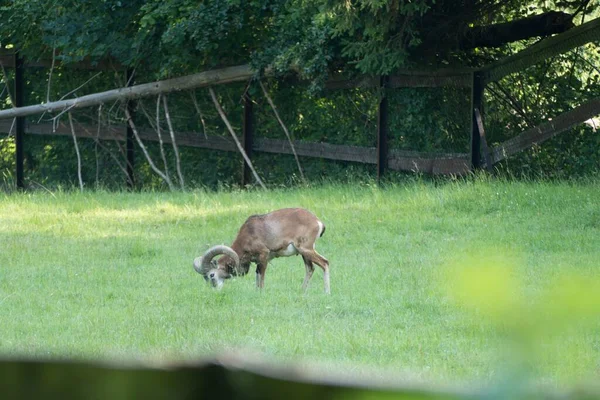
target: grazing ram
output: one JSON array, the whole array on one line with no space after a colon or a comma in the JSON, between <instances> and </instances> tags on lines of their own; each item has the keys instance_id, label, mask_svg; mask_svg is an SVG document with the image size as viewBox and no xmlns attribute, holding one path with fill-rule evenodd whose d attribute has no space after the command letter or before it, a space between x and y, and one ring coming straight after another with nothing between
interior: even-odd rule
<instances>
[{"instance_id":1,"label":"grazing ram","mask_svg":"<svg viewBox=\"0 0 600 400\"><path fill-rule=\"evenodd\" d=\"M329 261L315 251L315 242L325 231L325 226L316 216L306 209L298 208L287 208L278 210L262 215L256 215L249 217L240 229L231 247L220 245L212 247L206 251L204 255L194 260L194 269L204 277L213 287L221 288L225 279L229 279L233 276L247 274L251 263L256 263L256 284L258 288L263 288L267 265L274 258L301 254L307 272L302 286L305 291L314 271L313 263L322 268L324 273L324 285L326 293L330 293L329 270ZM216 262L212 260L219 255L223 255Z\"/></svg>"}]
</instances>

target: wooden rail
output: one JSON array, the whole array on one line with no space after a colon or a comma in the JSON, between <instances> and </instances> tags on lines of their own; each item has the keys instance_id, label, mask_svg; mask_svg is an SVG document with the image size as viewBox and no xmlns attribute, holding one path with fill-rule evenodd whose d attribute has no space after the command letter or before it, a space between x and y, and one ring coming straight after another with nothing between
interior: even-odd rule
<instances>
[{"instance_id":1,"label":"wooden rail","mask_svg":"<svg viewBox=\"0 0 600 400\"><path fill-rule=\"evenodd\" d=\"M388 76L387 88L401 88L448 87L470 87L472 83L471 78L474 70L470 68L447 68L449 69L427 70L400 70ZM325 87L332 90L339 89L364 88L375 88L380 86L380 77L361 76L351 79L347 79L340 77L336 77L325 83Z\"/></svg>"},{"instance_id":2,"label":"wooden rail","mask_svg":"<svg viewBox=\"0 0 600 400\"><path fill-rule=\"evenodd\" d=\"M511 155L530 147L534 144L539 144L567 130L572 127L600 114L600 98L597 98L581 105L570 111L560 114L549 121L527 130L516 136L495 147L491 150L492 154L493 163L497 163Z\"/></svg>"},{"instance_id":3,"label":"wooden rail","mask_svg":"<svg viewBox=\"0 0 600 400\"><path fill-rule=\"evenodd\" d=\"M460 175L469 171L469 160L467 154L457 153L426 153L391 150L388 156L387 165L391 170L402 171L415 171L439 175ZM340 161L346 161L377 165L377 148L296 141L294 145L298 156L321 158ZM185 146L232 152L237 152L236 146L230 138L212 135L207 137L193 132L177 132L177 142L179 146ZM86 125L75 123L76 137L103 140L114 140L122 142L126 140L126 127L103 127L98 135L98 126ZM279 154L294 154L287 140L260 138L256 138L253 142L252 150L256 152ZM26 128L26 134L71 136L70 126L63 123L58 124L54 130L51 123L27 123ZM159 141L154 130L140 129L139 133L142 140L147 141ZM0 132L10 132L12 121L3 119L0 123ZM167 144L171 142L169 135L164 135L162 139Z\"/></svg>"},{"instance_id":4,"label":"wooden rail","mask_svg":"<svg viewBox=\"0 0 600 400\"><path fill-rule=\"evenodd\" d=\"M492 64L483 67L481 71L486 84L490 82L497 81L510 74L523 70L528 67L544 60L563 53L590 42L596 41L600 41L600 17L573 28L565 32L545 39L512 56L506 57Z\"/></svg>"}]
</instances>

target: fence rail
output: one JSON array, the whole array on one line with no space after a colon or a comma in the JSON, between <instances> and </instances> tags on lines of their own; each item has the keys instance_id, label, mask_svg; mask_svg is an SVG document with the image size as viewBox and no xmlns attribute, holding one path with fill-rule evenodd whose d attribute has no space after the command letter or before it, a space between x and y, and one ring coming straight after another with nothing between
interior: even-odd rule
<instances>
[{"instance_id":1,"label":"fence rail","mask_svg":"<svg viewBox=\"0 0 600 400\"><path fill-rule=\"evenodd\" d=\"M497 146L492 149L492 154L493 164L501 161L511 155L530 147L534 144L539 144L565 131L574 126L600 114L600 98L597 98L581 105L570 111L561 114L555 117L550 121L541 124L533 128L529 129Z\"/></svg>"},{"instance_id":2,"label":"fence rail","mask_svg":"<svg viewBox=\"0 0 600 400\"><path fill-rule=\"evenodd\" d=\"M429 173L437 175L460 175L466 173L469 169L469 160L467 154L457 153L427 153L391 150L387 162L388 168L398 171L416 171ZM341 145L295 141L294 145L298 156L321 158L332 160L373 164L377 164L377 148L371 147ZM194 132L176 132L176 140L178 145L230 152L238 152L235 144L229 137L211 135L206 137ZM103 140L115 140L121 142L126 141L126 127L103 127L99 132L97 126L75 123L76 137ZM280 154L294 154L288 140L258 138L253 141L252 150L256 152ZM55 126L51 123L28 123L25 127L27 134L38 135L51 135L68 136L72 134L69 126L64 123L60 123ZM140 129L139 134L142 140L156 142L158 138L155 131L146 129ZM12 126L11 120L1 120L0 125L0 132L9 132ZM163 142L169 144L171 140L170 135L163 135Z\"/></svg>"},{"instance_id":3,"label":"fence rail","mask_svg":"<svg viewBox=\"0 0 600 400\"><path fill-rule=\"evenodd\" d=\"M470 87L472 83L472 74L475 69L469 68L459 68L449 69L427 70L422 71L408 70L400 70L388 76L387 88L404 88L445 87L449 86L454 87ZM353 79L333 78L324 85L328 89L374 88L380 86L380 77L361 76Z\"/></svg>"},{"instance_id":4,"label":"fence rail","mask_svg":"<svg viewBox=\"0 0 600 400\"><path fill-rule=\"evenodd\" d=\"M536 44L529 47L512 56L507 57L482 68L482 72L485 83L497 81L508 75L522 70L537 63L593 41L600 41L600 17L573 28L565 32L545 39Z\"/></svg>"}]
</instances>

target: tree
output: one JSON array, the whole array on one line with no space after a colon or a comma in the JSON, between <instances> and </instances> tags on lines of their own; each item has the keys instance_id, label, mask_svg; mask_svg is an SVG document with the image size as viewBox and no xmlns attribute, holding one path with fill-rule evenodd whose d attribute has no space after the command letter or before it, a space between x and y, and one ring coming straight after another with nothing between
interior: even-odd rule
<instances>
[{"instance_id":1,"label":"tree","mask_svg":"<svg viewBox=\"0 0 600 400\"><path fill-rule=\"evenodd\" d=\"M291 104L276 104L282 110L298 107L296 100L303 100L304 115L317 115L328 107L335 111L333 103L308 98L332 75L389 74L400 68L437 68L441 66L479 66L493 62L525 47L546 36L569 29L583 21L599 15L600 3L588 0L389 0L133 0L129 1L103 0L0 0L0 36L3 45L10 44L29 60L55 57L63 66L82 60L93 62L109 59L122 69L134 69L141 83L182 76L223 67L249 63L258 74L266 68L281 75L295 75L311 83L308 93L284 99ZM507 78L488 87L486 93L497 129L487 129L492 138L504 139L598 94L598 49L590 45L587 50L572 52L531 68L522 76ZM408 136L393 139L398 147L430 150L460 140L448 130L441 108L432 104L453 104L465 102L449 91L427 92L404 92L399 102L411 116L397 126L409 128L416 141L406 140ZM307 130L306 137L316 140L350 140L369 144L369 140L355 131L340 133L336 122L325 132L314 133L300 121L297 126ZM98 92L116 87L111 77L105 76ZM367 107L364 126L372 122L372 109ZM38 100L29 103L42 102L47 96L36 94ZM184 102L171 106L175 114ZM365 103L376 97L364 94ZM353 108L357 103L345 98Z\"/></svg>"},{"instance_id":2,"label":"tree","mask_svg":"<svg viewBox=\"0 0 600 400\"><path fill-rule=\"evenodd\" d=\"M249 0L133 0L129 1L105 0L55 0L51 1L3 0L0 10L2 42L13 44L28 57L49 56L56 48L59 60L67 63L84 59L95 61L109 57L130 68L146 69L160 78L250 62L258 69L269 66L282 73L292 70L317 82L332 72L379 74L389 73L402 66L427 63L437 65L464 60L464 53L473 54L472 49L488 46L501 46L512 41L540 37L570 28L574 15L595 12L600 4L586 0L523 1L519 0L439 0L435 2L424 0Z\"/></svg>"}]
</instances>

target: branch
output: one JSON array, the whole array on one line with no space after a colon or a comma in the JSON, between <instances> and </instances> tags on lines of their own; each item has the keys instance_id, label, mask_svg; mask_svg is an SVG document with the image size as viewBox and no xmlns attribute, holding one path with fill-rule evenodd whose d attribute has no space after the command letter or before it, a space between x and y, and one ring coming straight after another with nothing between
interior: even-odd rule
<instances>
[{"instance_id":1,"label":"branch","mask_svg":"<svg viewBox=\"0 0 600 400\"><path fill-rule=\"evenodd\" d=\"M167 102L166 96L163 96L163 105L171 139L174 152L176 159L176 165L178 176L180 181L181 189L185 190L184 180L181 169L181 162L177 144L176 143L175 136L170 117Z\"/></svg>"},{"instance_id":2,"label":"branch","mask_svg":"<svg viewBox=\"0 0 600 400\"><path fill-rule=\"evenodd\" d=\"M517 99L516 99L505 89L497 82L493 82L502 93L505 97L504 101L508 103L508 105L514 109L525 121L527 125L531 128L535 125L529 117L522 106L520 104ZM499 98L502 99L489 85L488 89Z\"/></svg>"},{"instance_id":3,"label":"branch","mask_svg":"<svg viewBox=\"0 0 600 400\"><path fill-rule=\"evenodd\" d=\"M262 90L264 95L271 107L279 123L284 131L289 143L296 161L302 181L306 184L306 180L302 170L296 150L288 130L280 117L276 107L263 84L259 79L259 84Z\"/></svg>"},{"instance_id":4,"label":"branch","mask_svg":"<svg viewBox=\"0 0 600 400\"><path fill-rule=\"evenodd\" d=\"M77 108L89 107L118 100L126 101L146 97L153 97L160 93L164 93L226 83L246 81L256 73L248 64L209 71L187 76L111 90L87 95L72 99L56 101L46 104L41 104L5 110L0 111L0 119L4 119L56 111L70 107Z\"/></svg>"},{"instance_id":5,"label":"branch","mask_svg":"<svg viewBox=\"0 0 600 400\"><path fill-rule=\"evenodd\" d=\"M160 106L161 94L157 95L156 110L156 124L155 129L157 133L159 141L160 151L164 166L165 170L165 175L169 176L168 165L164 149L164 146L160 129ZM143 112L146 114L145 109Z\"/></svg>"},{"instance_id":6,"label":"branch","mask_svg":"<svg viewBox=\"0 0 600 400\"><path fill-rule=\"evenodd\" d=\"M119 168L124 174L127 178L127 174L128 175L125 164L122 164L120 160L116 157L110 149L102 144L102 140L100 140L101 124L101 112L102 108L100 105L98 112L98 126L95 137L91 134L89 130L75 119L73 123L78 124L78 128L83 131L88 133L88 134L95 142L95 144L108 153L108 154L115 162ZM127 158L123 151L118 141L115 140L115 144L116 144L122 157Z\"/></svg>"},{"instance_id":7,"label":"branch","mask_svg":"<svg viewBox=\"0 0 600 400\"><path fill-rule=\"evenodd\" d=\"M4 66L0 61L0 68L2 71L2 78L4 82L5 86L5 89L10 100L12 107L14 108L16 107L13 96L12 95L10 91L9 82L8 77L5 70ZM8 133L8 137L9 136L11 135L16 124L16 117L14 117L12 122L11 127Z\"/></svg>"},{"instance_id":8,"label":"branch","mask_svg":"<svg viewBox=\"0 0 600 400\"><path fill-rule=\"evenodd\" d=\"M98 126L96 134L96 137L94 138L95 142L94 150L96 163L96 174L95 178L96 188L98 188L99 184L99 161L98 154L99 140L101 128L101 127L102 105L99 105L98 110Z\"/></svg>"},{"instance_id":9,"label":"branch","mask_svg":"<svg viewBox=\"0 0 600 400\"><path fill-rule=\"evenodd\" d=\"M77 156L78 173L78 177L80 189L81 193L84 190L81 171L82 166L80 153L78 143L77 141L72 117L71 112L69 112L68 115L70 127L75 148Z\"/></svg>"},{"instance_id":10,"label":"branch","mask_svg":"<svg viewBox=\"0 0 600 400\"><path fill-rule=\"evenodd\" d=\"M239 151L242 155L245 161L251 170L256 180L265 191L266 187L258 175L254 168L252 163L248 157L237 137L225 114L211 86L208 89L211 96L213 102L220 116L233 138L237 146Z\"/></svg>"},{"instance_id":11,"label":"branch","mask_svg":"<svg viewBox=\"0 0 600 400\"><path fill-rule=\"evenodd\" d=\"M176 190L170 178L157 168L149 154L145 146L141 140L133 120L129 111L125 107L125 112L128 123L132 129L135 137L147 160L154 172L162 178L168 185L171 191Z\"/></svg>"},{"instance_id":12,"label":"branch","mask_svg":"<svg viewBox=\"0 0 600 400\"><path fill-rule=\"evenodd\" d=\"M70 95L76 92L80 89L82 88L98 76L102 74L102 71L100 71L93 76L82 84L76 88L72 90L63 96L61 97L59 101L61 101L63 100Z\"/></svg>"},{"instance_id":13,"label":"branch","mask_svg":"<svg viewBox=\"0 0 600 400\"><path fill-rule=\"evenodd\" d=\"M143 102L138 102L139 106L146 117L151 128L155 130L157 133L159 143L159 147L165 170L164 171L165 175L170 178L169 170L167 161L166 156L164 150L164 145L160 128L160 108L161 96L160 93L157 97L156 106L156 112L155 116L156 118L156 122L153 122L151 117L143 105Z\"/></svg>"},{"instance_id":14,"label":"branch","mask_svg":"<svg viewBox=\"0 0 600 400\"><path fill-rule=\"evenodd\" d=\"M205 139L208 139L206 126L204 118L199 106L195 95L195 90L194 92L190 92L191 97L196 110L199 115L202 126Z\"/></svg>"},{"instance_id":15,"label":"branch","mask_svg":"<svg viewBox=\"0 0 600 400\"><path fill-rule=\"evenodd\" d=\"M581 22L582 24L585 16L585 10L590 1L591 0L584 0L580 5L577 10L573 13L572 17L574 18L576 16L582 11L583 11L582 20Z\"/></svg>"},{"instance_id":16,"label":"branch","mask_svg":"<svg viewBox=\"0 0 600 400\"><path fill-rule=\"evenodd\" d=\"M56 51L56 47L53 48L52 56L52 60L50 69L48 75L47 94L46 99L46 103L50 103L50 98L51 84L53 72L55 65Z\"/></svg>"},{"instance_id":17,"label":"branch","mask_svg":"<svg viewBox=\"0 0 600 400\"><path fill-rule=\"evenodd\" d=\"M83 84L72 90L60 98L59 102L63 100L63 99L71 94L76 92L102 73L102 71L100 71L85 82ZM76 103L66 107L56 116L52 118L54 125L53 131L55 128L58 124L60 118L64 113L69 112L72 108L76 107ZM48 95L49 97L49 93L50 89L48 86ZM41 120L44 114L41 115L40 120ZM47 105L49 103L49 99L48 97L48 102ZM52 110L49 111L52 112ZM98 103L101 104L103 103ZM46 112L45 110L44 113Z\"/></svg>"},{"instance_id":18,"label":"branch","mask_svg":"<svg viewBox=\"0 0 600 400\"><path fill-rule=\"evenodd\" d=\"M2 71L2 76L6 89L9 98L12 106L14 109L16 106L16 104L10 90L9 83L8 74L7 76L6 71L3 64L0 61L0 68Z\"/></svg>"}]
</instances>

